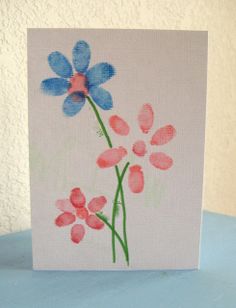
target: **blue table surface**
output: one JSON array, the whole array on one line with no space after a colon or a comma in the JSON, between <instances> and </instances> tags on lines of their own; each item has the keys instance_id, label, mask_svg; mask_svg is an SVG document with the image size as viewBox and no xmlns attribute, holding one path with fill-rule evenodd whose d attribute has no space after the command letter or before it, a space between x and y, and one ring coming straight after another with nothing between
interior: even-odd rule
<instances>
[{"instance_id":1,"label":"blue table surface","mask_svg":"<svg viewBox=\"0 0 236 308\"><path fill-rule=\"evenodd\" d=\"M80 272L44 271L32 271L31 232L27 231L0 236L0 308L29 307L38 307L42 308L53 307L77 307L81 308L88 307L104 308L108 307L117 308L127 307L164 308L212 308L236 308L236 218L205 212L203 216L203 223L201 249L201 269L197 271L143 271L121 272L84 271Z\"/></svg>"}]
</instances>

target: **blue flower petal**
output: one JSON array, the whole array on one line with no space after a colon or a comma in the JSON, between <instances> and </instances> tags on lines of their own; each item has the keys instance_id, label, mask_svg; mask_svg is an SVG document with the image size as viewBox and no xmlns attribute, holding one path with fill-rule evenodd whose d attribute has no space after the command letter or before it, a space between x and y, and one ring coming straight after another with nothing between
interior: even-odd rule
<instances>
[{"instance_id":1,"label":"blue flower petal","mask_svg":"<svg viewBox=\"0 0 236 308\"><path fill-rule=\"evenodd\" d=\"M87 71L86 76L87 77L89 86L96 86L101 84L105 82L110 79L114 74L115 76L115 70L113 66L107 63L99 63L97 64Z\"/></svg>"},{"instance_id":2,"label":"blue flower petal","mask_svg":"<svg viewBox=\"0 0 236 308\"><path fill-rule=\"evenodd\" d=\"M83 41L80 41L75 44L75 45L72 52L73 56L73 63L75 68L77 72L82 73L84 73L87 69L89 65L91 53L90 50L90 48L87 42Z\"/></svg>"},{"instance_id":3,"label":"blue flower petal","mask_svg":"<svg viewBox=\"0 0 236 308\"><path fill-rule=\"evenodd\" d=\"M104 110L109 110L113 107L113 103L111 93L106 90L102 88L98 87L91 87L89 91L91 96L96 104Z\"/></svg>"},{"instance_id":4,"label":"blue flower petal","mask_svg":"<svg viewBox=\"0 0 236 308\"><path fill-rule=\"evenodd\" d=\"M64 55L57 51L56 51L49 54L48 59L49 64L51 68L55 73L61 77L66 78L67 78L71 77L73 73L72 66Z\"/></svg>"},{"instance_id":5,"label":"blue flower petal","mask_svg":"<svg viewBox=\"0 0 236 308\"><path fill-rule=\"evenodd\" d=\"M63 105L63 111L67 116L71 116L70 117L75 115L81 110L85 103L85 97L83 93L79 92L75 92L66 97L66 98Z\"/></svg>"},{"instance_id":6,"label":"blue flower petal","mask_svg":"<svg viewBox=\"0 0 236 308\"><path fill-rule=\"evenodd\" d=\"M43 80L41 83L41 88L45 93L49 95L58 96L62 95L67 92L68 88L70 87L70 83L65 79L61 78L48 78L50 79Z\"/></svg>"}]
</instances>

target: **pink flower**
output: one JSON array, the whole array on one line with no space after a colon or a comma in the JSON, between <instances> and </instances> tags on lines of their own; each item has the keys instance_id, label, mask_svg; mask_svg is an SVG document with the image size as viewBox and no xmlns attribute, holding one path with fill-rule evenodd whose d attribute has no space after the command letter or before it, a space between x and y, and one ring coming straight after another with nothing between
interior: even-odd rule
<instances>
[{"instance_id":1,"label":"pink flower","mask_svg":"<svg viewBox=\"0 0 236 308\"><path fill-rule=\"evenodd\" d=\"M176 133L175 127L169 124L156 130L152 137L151 136L150 144L154 146L160 146L164 145L169 142L175 137ZM148 134L152 128L154 120L154 112L151 104L144 104L141 109L139 113L137 118L140 129L143 134ZM135 193L139 193L143 191L144 187L144 177L141 165L134 165L129 168L129 173L128 184L131 191ZM162 152L157 151L149 154L149 161L153 167L162 170L166 170L170 168L173 164L173 159L166 154ZM128 135L129 130L129 126L123 118L113 115L109 121L110 126L114 132L120 135ZM144 140L140 139L140 140L135 141L132 147L132 151L136 156L140 157L144 157L147 153L147 148L146 144ZM113 159L113 163L109 166L115 166L124 157L120 157L120 159ZM112 159L110 157L110 162Z\"/></svg>"},{"instance_id":2,"label":"pink flower","mask_svg":"<svg viewBox=\"0 0 236 308\"><path fill-rule=\"evenodd\" d=\"M100 230L104 227L104 223L96 216L96 213L100 211L104 207L107 202L107 200L104 196L100 196L92 198L88 205L86 209L86 199L80 188L75 188L71 190L69 199L56 200L56 207L62 212L55 220L55 225L59 227L64 227L73 224L77 219L84 220L87 225L91 228L96 230ZM71 229L71 238L72 242L79 244L83 240L85 233L85 228L83 224L75 223Z\"/></svg>"}]
</instances>

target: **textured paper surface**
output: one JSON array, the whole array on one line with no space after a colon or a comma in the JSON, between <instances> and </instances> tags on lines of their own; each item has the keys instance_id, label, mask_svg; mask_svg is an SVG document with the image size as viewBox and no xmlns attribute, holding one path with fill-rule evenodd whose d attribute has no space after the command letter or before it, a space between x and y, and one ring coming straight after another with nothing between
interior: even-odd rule
<instances>
[{"instance_id":1,"label":"textured paper surface","mask_svg":"<svg viewBox=\"0 0 236 308\"><path fill-rule=\"evenodd\" d=\"M28 31L29 91L30 163L34 269L185 269L198 267L203 171L207 52L207 33L191 31L117 30L92 30L32 29ZM86 233L82 241L77 245L70 240L71 225L59 228L54 223L55 218L61 213L55 206L56 199L67 199L73 187L80 187L89 202L95 196L105 195L108 201L102 211L110 220L112 215L112 204L117 184L114 168L101 169L95 164L99 154L108 149L104 136L99 135L99 125L87 101L82 110L73 117L64 116L62 106L67 94L60 96L48 96L39 89L42 80L53 77L58 77L50 68L47 61L50 52L59 51L72 63L72 50L76 42L81 40L85 41L90 45L91 51L90 67L99 62L109 62L116 68L116 75L101 86L112 94L113 108L106 111L99 109L115 147L122 146L128 150L128 155L118 164L122 167L126 161L142 166L145 181L143 193L134 194L129 190L127 178L123 183L127 215L127 232L130 261L128 267L125 261L123 251L116 242L116 263L112 263L111 232L106 226L101 230L95 230L88 227L84 221L78 221L86 228ZM140 109L146 103L152 104L154 114L154 122L149 134L142 134L137 122L137 116ZM155 131L168 124L174 125L177 135L169 142L160 146L151 146L149 142ZM173 166L165 171L154 168L149 162L149 154L159 151L165 153L173 158ZM108 125L110 116L115 114L121 116L130 126L129 136L117 136ZM149 152L143 157L136 157L131 150L135 140L145 140ZM115 222L118 228L122 225L122 210Z\"/></svg>"}]
</instances>

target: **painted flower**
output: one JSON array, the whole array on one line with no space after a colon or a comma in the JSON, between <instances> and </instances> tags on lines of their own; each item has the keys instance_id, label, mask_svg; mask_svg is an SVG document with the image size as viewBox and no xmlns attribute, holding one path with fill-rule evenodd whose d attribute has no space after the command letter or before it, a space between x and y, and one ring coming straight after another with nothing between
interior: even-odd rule
<instances>
[{"instance_id":1,"label":"painted flower","mask_svg":"<svg viewBox=\"0 0 236 308\"><path fill-rule=\"evenodd\" d=\"M85 233L85 228L83 224L77 222L77 220L84 220L87 226L96 230L100 230L104 227L104 223L96 216L96 212L100 212L107 202L106 198L104 196L100 196L92 198L86 208L86 199L83 193L80 188L75 188L71 191L69 199L56 200L56 207L62 212L55 220L55 226L62 227L74 224L71 229L71 241L77 244L83 240Z\"/></svg>"},{"instance_id":2,"label":"painted flower","mask_svg":"<svg viewBox=\"0 0 236 308\"><path fill-rule=\"evenodd\" d=\"M130 190L134 193L139 193L143 191L144 187L144 176L141 165L136 164L129 167L128 183ZM151 146L161 146L167 143L173 139L176 135L176 131L174 127L170 124L169 124L156 130L152 136L150 142ZM139 113L137 118L140 129L143 134L148 134L153 126L154 118L154 113L151 104L144 104L141 109ZM149 161L153 167L162 170L166 170L172 167L173 163L173 159L166 154L160 151L155 151L149 154ZM123 119L116 115L112 115L109 120L109 124L115 133L124 136L128 135L130 128L127 122ZM114 166L122 160L124 156L120 155L119 159L112 154L115 149L107 150L100 155L97 161L98 166L101 168ZM147 153L147 148L146 144L144 140L140 139L140 140L135 141L132 147L132 151L136 156L140 157L144 157ZM123 153L127 154L127 151L123 147L119 147L116 151L122 148ZM98 163L101 157L103 158L102 165Z\"/></svg>"},{"instance_id":3,"label":"painted flower","mask_svg":"<svg viewBox=\"0 0 236 308\"><path fill-rule=\"evenodd\" d=\"M111 93L99 86L115 75L115 70L113 66L106 62L99 63L89 68L89 66L91 55L90 47L87 42L81 40L76 43L72 51L72 59L74 70L73 70L72 66L66 57L61 53L57 51L52 52L48 57L48 62L51 69L60 77L55 77L43 80L41 83L41 88L45 94L56 96L67 94L67 96L64 101L63 108L63 112L68 116L74 116L81 110L85 103L86 98L89 94L97 105L104 110L108 110L112 108L113 104Z\"/></svg>"}]
</instances>

